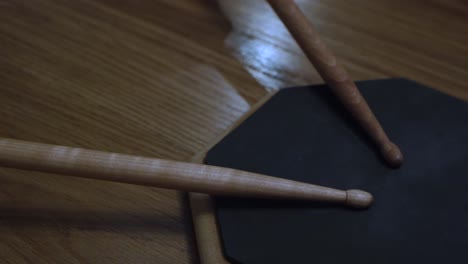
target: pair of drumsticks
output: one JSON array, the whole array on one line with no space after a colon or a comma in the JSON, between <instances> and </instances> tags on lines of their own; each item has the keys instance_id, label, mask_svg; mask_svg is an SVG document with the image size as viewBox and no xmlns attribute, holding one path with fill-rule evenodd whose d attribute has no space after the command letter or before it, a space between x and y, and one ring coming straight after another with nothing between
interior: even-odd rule
<instances>
[{"instance_id":1,"label":"pair of drumsticks","mask_svg":"<svg viewBox=\"0 0 468 264\"><path fill-rule=\"evenodd\" d=\"M313 200L340 203L358 208L368 207L373 201L372 194L358 190L345 191L268 176L237 170L212 166L104 152L6 139L0 139L0 166L20 169L33 170L103 180L152 186L164 188L218 195L227 195L248 197ZM352 80L320 38L316 31L292 0L267 0L281 19L304 52L333 92L380 149L382 155L390 166L399 167L404 158L397 146L391 142Z\"/></svg>"}]
</instances>

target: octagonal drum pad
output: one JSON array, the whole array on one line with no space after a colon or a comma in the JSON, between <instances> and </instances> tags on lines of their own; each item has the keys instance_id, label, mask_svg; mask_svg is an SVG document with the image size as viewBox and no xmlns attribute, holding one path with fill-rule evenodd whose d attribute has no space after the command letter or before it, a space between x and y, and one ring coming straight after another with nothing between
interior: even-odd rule
<instances>
[{"instance_id":1,"label":"octagonal drum pad","mask_svg":"<svg viewBox=\"0 0 468 264\"><path fill-rule=\"evenodd\" d=\"M358 82L357 85L391 139L399 145L405 157L405 162L400 169L388 168L372 144L325 85L284 89L275 95L236 129L229 134L208 153L206 159L207 164L222 166L341 189L361 189L371 192L375 198L375 204L368 210L354 210L324 204L215 197L216 212L226 257L233 262L248 263L439 263L468 262L468 156L468 103L405 79L389 79Z\"/></svg>"}]
</instances>

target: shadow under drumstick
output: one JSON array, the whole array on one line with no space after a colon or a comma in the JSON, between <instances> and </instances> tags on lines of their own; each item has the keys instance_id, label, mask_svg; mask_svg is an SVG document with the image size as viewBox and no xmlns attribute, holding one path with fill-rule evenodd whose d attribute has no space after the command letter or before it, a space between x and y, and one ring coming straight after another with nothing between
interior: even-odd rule
<instances>
[{"instance_id":1,"label":"shadow under drumstick","mask_svg":"<svg viewBox=\"0 0 468 264\"><path fill-rule=\"evenodd\" d=\"M144 213L137 213L118 211L102 211L96 210L74 209L38 208L20 208L4 206L0 206L0 220L3 227L13 227L20 226L24 228L40 228L47 227L56 228L58 223L66 228L90 231L99 231L112 230L112 232L138 232L171 233L181 233L181 224L169 217L156 216L150 212Z\"/></svg>"}]
</instances>

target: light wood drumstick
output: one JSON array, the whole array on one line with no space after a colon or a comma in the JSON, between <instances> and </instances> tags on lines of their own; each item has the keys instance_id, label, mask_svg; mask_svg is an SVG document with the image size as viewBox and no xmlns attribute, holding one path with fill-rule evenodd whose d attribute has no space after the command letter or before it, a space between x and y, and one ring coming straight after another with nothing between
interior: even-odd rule
<instances>
[{"instance_id":1,"label":"light wood drumstick","mask_svg":"<svg viewBox=\"0 0 468 264\"><path fill-rule=\"evenodd\" d=\"M358 190L351 190L345 191L304 183L227 168L143 157L75 148L0 138L0 166L19 169L40 171L103 180L151 186L200 193L246 197L290 199L321 201L339 203L358 208L368 207L373 201L372 195L366 192Z\"/></svg>"},{"instance_id":2,"label":"light wood drumstick","mask_svg":"<svg viewBox=\"0 0 468 264\"><path fill-rule=\"evenodd\" d=\"M366 132L378 146L384 158L389 165L393 167L399 167L403 161L403 156L399 148L392 142L391 142L367 103L350 77L343 67L321 39L314 27L300 10L293 0L267 0L289 31L298 44L324 80L347 109Z\"/></svg>"}]
</instances>

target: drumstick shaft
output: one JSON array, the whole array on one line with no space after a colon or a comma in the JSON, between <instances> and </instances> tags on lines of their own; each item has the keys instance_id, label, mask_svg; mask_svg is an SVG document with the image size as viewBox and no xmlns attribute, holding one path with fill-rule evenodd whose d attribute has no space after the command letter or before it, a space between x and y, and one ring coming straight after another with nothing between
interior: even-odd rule
<instances>
[{"instance_id":1,"label":"drumstick shaft","mask_svg":"<svg viewBox=\"0 0 468 264\"><path fill-rule=\"evenodd\" d=\"M400 166L403 160L402 154L398 147L393 143L389 139L382 127L358 89L342 65L337 60L333 53L329 50L313 26L297 6L293 0L267 0L282 21L305 54L334 93L359 124L379 147L384 158L388 164L395 167Z\"/></svg>"},{"instance_id":2,"label":"drumstick shaft","mask_svg":"<svg viewBox=\"0 0 468 264\"><path fill-rule=\"evenodd\" d=\"M356 207L368 207L372 201L372 195L358 190L343 191L325 187L268 176L237 170L219 167L128 155L52 145L0 138L0 166L19 169L39 171L110 181L144 185L193 192L244 197L295 199L321 201L341 203Z\"/></svg>"}]
</instances>

